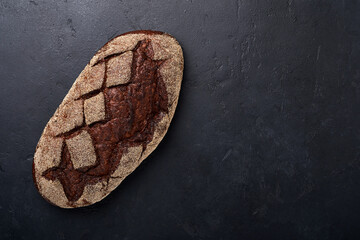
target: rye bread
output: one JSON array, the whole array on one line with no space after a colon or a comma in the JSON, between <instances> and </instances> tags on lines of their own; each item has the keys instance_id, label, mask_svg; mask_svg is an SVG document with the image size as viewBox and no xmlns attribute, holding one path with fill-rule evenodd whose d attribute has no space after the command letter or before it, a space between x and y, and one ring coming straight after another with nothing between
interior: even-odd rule
<instances>
[{"instance_id":1,"label":"rye bread","mask_svg":"<svg viewBox=\"0 0 360 240\"><path fill-rule=\"evenodd\" d=\"M52 204L64 208L84 207L100 201L113 191L158 145L166 133L173 117L178 100L183 72L183 56L181 47L175 38L165 33L148 30L129 32L116 37L108 42L97 52L77 78L66 96L44 129L36 148L33 165L33 178L36 186L41 195Z\"/></svg>"}]
</instances>

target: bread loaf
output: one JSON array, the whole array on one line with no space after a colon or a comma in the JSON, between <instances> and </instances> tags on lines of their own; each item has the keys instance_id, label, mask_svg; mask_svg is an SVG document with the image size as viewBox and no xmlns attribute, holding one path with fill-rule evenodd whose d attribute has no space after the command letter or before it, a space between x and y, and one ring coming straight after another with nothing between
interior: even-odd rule
<instances>
[{"instance_id":1,"label":"bread loaf","mask_svg":"<svg viewBox=\"0 0 360 240\"><path fill-rule=\"evenodd\" d=\"M155 31L136 31L123 34L106 43L93 57L78 77L52 117L47 124L37 145L33 165L33 176L36 187L42 196L51 203L62 208L71 208L87 206L100 201L113 191L158 145L167 131L174 114L177 105L183 72L183 57L182 50L178 42L170 35Z\"/></svg>"}]
</instances>

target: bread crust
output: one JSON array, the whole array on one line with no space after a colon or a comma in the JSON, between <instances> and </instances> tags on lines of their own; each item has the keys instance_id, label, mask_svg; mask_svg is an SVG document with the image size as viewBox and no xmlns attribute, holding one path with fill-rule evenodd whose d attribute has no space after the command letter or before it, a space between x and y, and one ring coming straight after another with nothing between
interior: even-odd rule
<instances>
[{"instance_id":1,"label":"bread crust","mask_svg":"<svg viewBox=\"0 0 360 240\"><path fill-rule=\"evenodd\" d=\"M54 114L45 127L35 151L33 167L33 176L34 182L40 194L50 203L63 208L71 208L88 206L101 200L109 194L132 172L154 151L165 135L173 118L178 101L182 81L184 61L181 47L174 37L166 33L148 30L141 30L122 34L109 41L95 54L76 80ZM161 113L161 118L155 125L151 141L141 146L127 147L121 156L120 162L109 178L101 179L97 182L85 186L81 195L74 201L69 200L59 179L49 179L43 174L48 170L58 166L63 148L70 140L66 138L74 135L76 139L83 139L75 134L86 134L77 128L82 124L91 124L96 121L101 121L103 117L102 108L104 103L96 102L96 107L87 106L84 115L84 103L83 96L89 96L89 100L84 100L90 104L92 100L101 99L101 87L107 87L105 83L100 84L102 77L106 79L106 67L104 63L110 57L120 56L116 66L126 67L129 56L128 52L133 50L140 41L151 41L154 61L161 61L161 65L158 70L166 87L167 99L167 113ZM77 152L79 143L74 140L76 148L71 148L71 155L76 157L79 162L73 165L82 167L89 165L88 155L92 148L86 143L87 150ZM111 71L115 74L128 73L127 69L119 71ZM117 83L115 78L114 84L126 84L127 82L120 79ZM87 109L101 109L93 112ZM72 112L69 108L77 110ZM124 63L123 59L127 59Z\"/></svg>"}]
</instances>

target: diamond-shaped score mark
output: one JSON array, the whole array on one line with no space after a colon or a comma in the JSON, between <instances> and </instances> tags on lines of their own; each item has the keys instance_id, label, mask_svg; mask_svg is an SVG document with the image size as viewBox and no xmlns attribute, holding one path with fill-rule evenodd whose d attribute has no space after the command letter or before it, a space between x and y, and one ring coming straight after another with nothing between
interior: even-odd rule
<instances>
[{"instance_id":1,"label":"diamond-shaped score mark","mask_svg":"<svg viewBox=\"0 0 360 240\"><path fill-rule=\"evenodd\" d=\"M84 101L84 107L85 121L87 125L89 125L96 122L101 121L105 119L105 108L104 95L101 91L100 93Z\"/></svg>"}]
</instances>

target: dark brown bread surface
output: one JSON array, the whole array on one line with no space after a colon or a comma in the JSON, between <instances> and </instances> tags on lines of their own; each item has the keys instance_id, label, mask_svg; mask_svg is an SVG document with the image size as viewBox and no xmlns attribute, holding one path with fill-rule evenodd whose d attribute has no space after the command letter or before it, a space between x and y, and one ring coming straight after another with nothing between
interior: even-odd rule
<instances>
[{"instance_id":1,"label":"dark brown bread surface","mask_svg":"<svg viewBox=\"0 0 360 240\"><path fill-rule=\"evenodd\" d=\"M181 48L177 41L169 35L161 32L151 31L136 31L121 35L108 42L95 55L79 76L53 116L48 122L38 143L34 158L33 171L34 181L41 195L54 205L65 208L70 208L86 206L99 201L105 197L119 185L157 146L164 136L169 126L177 104L181 84L183 68L183 57Z\"/></svg>"}]
</instances>

